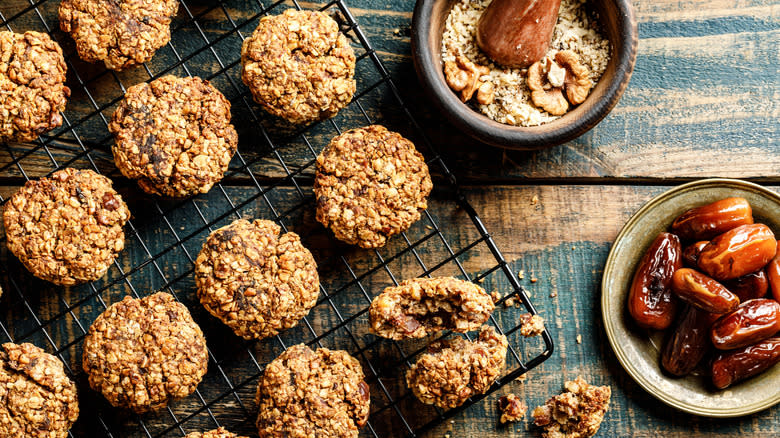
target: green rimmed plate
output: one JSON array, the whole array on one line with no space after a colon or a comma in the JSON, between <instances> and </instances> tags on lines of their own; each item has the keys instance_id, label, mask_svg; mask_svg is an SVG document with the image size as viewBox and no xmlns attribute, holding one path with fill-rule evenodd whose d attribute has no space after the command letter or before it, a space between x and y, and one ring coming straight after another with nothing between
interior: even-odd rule
<instances>
[{"instance_id":1,"label":"green rimmed plate","mask_svg":"<svg viewBox=\"0 0 780 438\"><path fill-rule=\"evenodd\" d=\"M734 179L706 179L685 184L658 195L640 208L629 220L617 236L607 259L602 280L601 309L607 337L620 363L633 379L648 392L666 404L692 414L711 417L738 417L763 410L780 402L780 366L776 366L766 372L721 391L715 390L706 376L692 375L682 378L673 378L663 373L659 364L660 350L663 334L649 333L637 327L629 317L626 307L626 297L638 262L657 234L668 229L673 220L688 209L707 204L723 198L738 196L747 199L751 205L755 219L770 226L776 235L780 235L780 195L756 184Z\"/></svg>"}]
</instances>

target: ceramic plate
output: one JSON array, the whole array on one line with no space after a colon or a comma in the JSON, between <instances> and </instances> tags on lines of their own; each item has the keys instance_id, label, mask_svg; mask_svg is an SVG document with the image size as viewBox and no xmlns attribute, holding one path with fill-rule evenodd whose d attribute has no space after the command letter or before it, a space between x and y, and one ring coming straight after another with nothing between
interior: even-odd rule
<instances>
[{"instance_id":1,"label":"ceramic plate","mask_svg":"<svg viewBox=\"0 0 780 438\"><path fill-rule=\"evenodd\" d=\"M659 232L667 230L675 218L689 209L729 197L745 197L751 204L755 221L769 225L777 236L780 229L780 195L753 183L727 179L708 179L682 185L657 196L645 204L625 225L616 239L608 256L602 280L602 294L601 298L602 316L609 341L623 367L639 385L664 403L689 413L711 417L736 417L763 410L780 402L780 366L776 366L764 373L720 391L716 390L705 375L692 375L682 378L674 378L662 373L659 362L662 333L649 333L637 327L628 314L626 301L635 268L644 253Z\"/></svg>"}]
</instances>

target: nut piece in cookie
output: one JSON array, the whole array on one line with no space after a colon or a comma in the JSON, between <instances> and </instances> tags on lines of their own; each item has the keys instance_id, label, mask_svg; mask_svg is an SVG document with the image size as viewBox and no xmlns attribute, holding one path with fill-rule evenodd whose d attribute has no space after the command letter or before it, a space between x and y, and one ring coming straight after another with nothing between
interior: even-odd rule
<instances>
[{"instance_id":1,"label":"nut piece in cookie","mask_svg":"<svg viewBox=\"0 0 780 438\"><path fill-rule=\"evenodd\" d=\"M29 343L18 344L4 343L0 349L0 426L0 437L33 437L64 438L68 436L68 431L78 417L79 413L76 384L66 375L62 362L56 357Z\"/></svg>"},{"instance_id":2,"label":"nut piece in cookie","mask_svg":"<svg viewBox=\"0 0 780 438\"><path fill-rule=\"evenodd\" d=\"M220 427L220 428L204 432L193 432L186 435L185 438L248 438L246 437L237 435L228 431L224 428Z\"/></svg>"},{"instance_id":3,"label":"nut piece in cookie","mask_svg":"<svg viewBox=\"0 0 780 438\"><path fill-rule=\"evenodd\" d=\"M433 343L429 348L406 373L406 383L417 398L425 404L432 404L445 409L459 406L473 395L485 393L497 378L504 368L508 343L506 337L497 333L493 327L483 326L477 339L472 342L460 337Z\"/></svg>"},{"instance_id":4,"label":"nut piece in cookie","mask_svg":"<svg viewBox=\"0 0 780 438\"><path fill-rule=\"evenodd\" d=\"M537 315L532 315L528 313L520 315L519 319L521 324L520 332L522 336L527 337L537 336L543 333L545 329L544 320L541 316Z\"/></svg>"},{"instance_id":5,"label":"nut piece in cookie","mask_svg":"<svg viewBox=\"0 0 780 438\"><path fill-rule=\"evenodd\" d=\"M515 422L523 419L528 408L526 403L518 398L515 394L508 394L498 399L498 406L501 411L500 422L501 424L505 424L509 422Z\"/></svg>"},{"instance_id":6,"label":"nut piece in cookie","mask_svg":"<svg viewBox=\"0 0 780 438\"><path fill-rule=\"evenodd\" d=\"M0 31L0 143L12 141L28 142L33 140L39 135L60 126L63 120L60 112L65 109L67 99L70 95L70 89L64 85L66 78L66 66L60 46L50 38L48 34L30 31L21 34L8 31Z\"/></svg>"},{"instance_id":7,"label":"nut piece in cookie","mask_svg":"<svg viewBox=\"0 0 780 438\"><path fill-rule=\"evenodd\" d=\"M303 124L332 117L350 102L356 89L354 77L356 57L346 37L341 33L335 20L321 11L308 11L286 10L283 14L263 17L252 35L244 41L241 53L243 82L249 87L256 102L272 115L283 118L294 124Z\"/></svg>"},{"instance_id":8,"label":"nut piece in cookie","mask_svg":"<svg viewBox=\"0 0 780 438\"><path fill-rule=\"evenodd\" d=\"M163 408L173 399L181 398L193 393L207 370L208 354L203 334L184 305L175 301L170 294L161 292L141 299L126 297L121 301L110 306L94 321L84 340L82 364L92 389L101 392L113 406L125 408L141 413Z\"/></svg>"},{"instance_id":9,"label":"nut piece in cookie","mask_svg":"<svg viewBox=\"0 0 780 438\"><path fill-rule=\"evenodd\" d=\"M268 220L255 220L251 222L241 219L215 231L209 236L195 262L195 273L198 297L208 311L227 325L238 335L246 339L259 339L275 335L280 331L296 325L316 303L319 292L319 279L315 262L310 252L302 244L298 235L291 232L280 235L280 226Z\"/></svg>"},{"instance_id":10,"label":"nut piece in cookie","mask_svg":"<svg viewBox=\"0 0 780 438\"><path fill-rule=\"evenodd\" d=\"M320 438L357 437L359 428L367 423L370 400L369 387L364 381L364 375L359 362L345 351L320 348L314 351L302 343L288 349L267 365L258 385L256 400L259 407L257 426L260 437L316 437Z\"/></svg>"},{"instance_id":11,"label":"nut piece in cookie","mask_svg":"<svg viewBox=\"0 0 780 438\"><path fill-rule=\"evenodd\" d=\"M396 286L387 288L372 301L369 309L372 332L380 336L395 340L424 337L442 330L451 330L463 333L478 329L489 317L494 308L492 298L480 287L473 283L449 277L417 278L407 280Z\"/></svg>"},{"instance_id":12,"label":"nut piece in cookie","mask_svg":"<svg viewBox=\"0 0 780 438\"><path fill-rule=\"evenodd\" d=\"M137 180L140 187L147 193L173 198L177 198L208 192L213 185L221 180L237 147L237 134L231 123L230 103L218 90L207 81L197 77L179 78L168 75L147 83L138 84L129 88L112 117L109 129L114 135L115 143L112 148L116 165L126 177Z\"/></svg>"},{"instance_id":13,"label":"nut piece in cookie","mask_svg":"<svg viewBox=\"0 0 780 438\"><path fill-rule=\"evenodd\" d=\"M336 137L329 143L318 157L314 186L317 220L332 231L339 240L365 248L384 247L389 237L404 231L420 218L420 212L427 208L427 197L433 187L426 162L412 142L380 125L372 125L367 127L350 130Z\"/></svg>"},{"instance_id":14,"label":"nut piece in cookie","mask_svg":"<svg viewBox=\"0 0 780 438\"><path fill-rule=\"evenodd\" d=\"M80 58L88 62L103 62L107 68L119 71L149 61L153 56L155 51L169 42L171 17L177 13L179 0L62 0L59 9L60 30L69 33L74 40Z\"/></svg>"},{"instance_id":15,"label":"nut piece in cookie","mask_svg":"<svg viewBox=\"0 0 780 438\"><path fill-rule=\"evenodd\" d=\"M545 428L541 435L545 438L584 438L592 436L597 432L609 406L612 389L608 386L591 386L582 377L578 376L575 380L565 382L566 392L549 399L544 406L533 409L534 425Z\"/></svg>"},{"instance_id":16,"label":"nut piece in cookie","mask_svg":"<svg viewBox=\"0 0 780 438\"><path fill-rule=\"evenodd\" d=\"M95 280L103 276L124 246L125 241L123 227L131 215L119 194L113 190L111 180L91 170L81 170L66 168L55 172L51 176L29 181L12 196L5 206L3 216L8 248L34 276L56 284L68 286Z\"/></svg>"}]
</instances>

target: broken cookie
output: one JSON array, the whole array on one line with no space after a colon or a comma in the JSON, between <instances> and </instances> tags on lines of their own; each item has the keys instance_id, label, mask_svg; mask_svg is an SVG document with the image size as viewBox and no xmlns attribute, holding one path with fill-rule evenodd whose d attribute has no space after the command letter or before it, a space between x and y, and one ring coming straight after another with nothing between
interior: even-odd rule
<instances>
[{"instance_id":1,"label":"broken cookie","mask_svg":"<svg viewBox=\"0 0 780 438\"><path fill-rule=\"evenodd\" d=\"M370 308L371 331L379 336L396 340L411 338L420 338L442 330L451 330L463 333L479 328L489 317L494 308L492 298L480 287L473 283L449 277L417 278L407 280L396 286L387 288L372 301Z\"/></svg>"},{"instance_id":2,"label":"broken cookie","mask_svg":"<svg viewBox=\"0 0 780 438\"><path fill-rule=\"evenodd\" d=\"M592 436L597 432L608 408L612 389L608 386L596 386L590 385L579 375L575 380L565 382L566 392L549 399L544 406L537 407L533 410L534 424L544 428L542 438L584 438Z\"/></svg>"},{"instance_id":3,"label":"broken cookie","mask_svg":"<svg viewBox=\"0 0 780 438\"><path fill-rule=\"evenodd\" d=\"M484 326L481 330L478 338L473 342L460 337L436 342L430 345L428 349L406 373L407 384L417 398L425 404L432 404L442 408L453 408L461 405L471 396L485 393L495 381L504 368L508 344L505 336L498 333L493 327Z\"/></svg>"}]
</instances>

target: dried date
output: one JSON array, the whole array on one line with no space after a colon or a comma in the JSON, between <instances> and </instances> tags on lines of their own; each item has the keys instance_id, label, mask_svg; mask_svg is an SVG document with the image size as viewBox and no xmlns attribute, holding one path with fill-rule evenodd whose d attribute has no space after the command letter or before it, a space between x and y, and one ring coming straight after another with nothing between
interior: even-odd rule
<instances>
[{"instance_id":1,"label":"dried date","mask_svg":"<svg viewBox=\"0 0 780 438\"><path fill-rule=\"evenodd\" d=\"M717 388L723 389L734 383L756 375L766 370L780 362L780 338L775 337L740 349L719 354L714 360L712 366L712 381Z\"/></svg>"},{"instance_id":2,"label":"dried date","mask_svg":"<svg viewBox=\"0 0 780 438\"><path fill-rule=\"evenodd\" d=\"M749 224L734 228L712 239L702 250L699 256L698 265L704 272L719 281L724 281L740 277L763 268L776 255L777 247L777 242L773 233L770 228L763 224Z\"/></svg>"},{"instance_id":3,"label":"dried date","mask_svg":"<svg viewBox=\"0 0 780 438\"><path fill-rule=\"evenodd\" d=\"M767 266L766 269L768 279L769 287L771 290L772 295L775 300L780 302L780 253L773 258Z\"/></svg>"},{"instance_id":4,"label":"dried date","mask_svg":"<svg viewBox=\"0 0 780 438\"><path fill-rule=\"evenodd\" d=\"M681 267L681 244L678 236L663 232L658 235L644 255L639 264L634 276L627 301L629 312L640 327L661 330L668 328L673 322L678 303L670 289L672 277L675 271Z\"/></svg>"},{"instance_id":5,"label":"dried date","mask_svg":"<svg viewBox=\"0 0 780 438\"><path fill-rule=\"evenodd\" d=\"M708 241L700 241L687 246L683 251L682 256L683 260L683 264L691 268L698 268L698 259L702 249L710 242Z\"/></svg>"},{"instance_id":6,"label":"dried date","mask_svg":"<svg viewBox=\"0 0 780 438\"><path fill-rule=\"evenodd\" d=\"M730 312L736 309L740 302L739 298L725 287L711 278L699 272L689 268L680 268L674 274L672 280L672 291L683 301L706 312L720 314Z\"/></svg>"},{"instance_id":7,"label":"dried date","mask_svg":"<svg viewBox=\"0 0 780 438\"><path fill-rule=\"evenodd\" d=\"M662 353L661 363L664 369L675 376L684 376L693 371L711 347L709 335L711 325L716 320L718 315L709 313L689 305L683 311L681 316L678 320L675 328L668 337Z\"/></svg>"},{"instance_id":8,"label":"dried date","mask_svg":"<svg viewBox=\"0 0 780 438\"><path fill-rule=\"evenodd\" d=\"M747 200L743 198L734 197L720 200L707 205L695 208L687 211L674 220L671 226L671 231L682 239L687 240L707 240L741 225L753 224L752 209Z\"/></svg>"},{"instance_id":9,"label":"dried date","mask_svg":"<svg viewBox=\"0 0 780 438\"><path fill-rule=\"evenodd\" d=\"M759 298L742 303L736 310L722 317L713 324L711 331L711 339L715 347L722 350L740 348L760 341L775 335L780 329L780 303L770 299Z\"/></svg>"},{"instance_id":10,"label":"dried date","mask_svg":"<svg viewBox=\"0 0 780 438\"><path fill-rule=\"evenodd\" d=\"M763 269L746 275L733 280L728 281L722 284L729 290L738 296L741 302L757 298L763 298L767 293L769 286L767 275Z\"/></svg>"}]
</instances>

